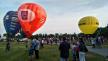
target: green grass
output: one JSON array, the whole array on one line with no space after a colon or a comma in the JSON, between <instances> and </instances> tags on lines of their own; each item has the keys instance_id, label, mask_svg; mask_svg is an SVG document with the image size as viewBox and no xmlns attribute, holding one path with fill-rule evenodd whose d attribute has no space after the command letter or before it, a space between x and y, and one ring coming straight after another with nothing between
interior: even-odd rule
<instances>
[{"instance_id":1,"label":"green grass","mask_svg":"<svg viewBox=\"0 0 108 61\"><path fill-rule=\"evenodd\" d=\"M108 45L103 45L103 47L108 48Z\"/></svg>"},{"instance_id":2,"label":"green grass","mask_svg":"<svg viewBox=\"0 0 108 61\"><path fill-rule=\"evenodd\" d=\"M11 51L7 52L5 52L5 43L4 42L0 42L0 61L29 61L29 59L28 52L23 43L20 43L20 44L13 42L15 43L12 43L11 47L12 45ZM60 58L59 55L58 46L54 45L50 46L52 45L45 45L43 49L40 49L40 59L38 60L34 60L37 61L60 61L59 58ZM104 58L102 56L92 53L88 52L87 55L87 61L104 61ZM72 61L71 50L70 52L69 61Z\"/></svg>"}]
</instances>

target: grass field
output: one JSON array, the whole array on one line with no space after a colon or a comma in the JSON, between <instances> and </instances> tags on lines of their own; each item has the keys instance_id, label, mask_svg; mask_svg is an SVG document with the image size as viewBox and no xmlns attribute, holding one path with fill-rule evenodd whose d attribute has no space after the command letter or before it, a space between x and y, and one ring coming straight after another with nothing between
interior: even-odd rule
<instances>
[{"instance_id":1,"label":"grass field","mask_svg":"<svg viewBox=\"0 0 108 61\"><path fill-rule=\"evenodd\" d=\"M13 43L12 41L12 43L11 47L12 45L11 51L7 52L5 52L5 43L4 42L0 42L0 61L29 61L29 59L28 52L23 43L17 44L19 43ZM59 55L58 46L56 45L51 45L53 46L49 45L45 45L43 49L40 49L40 59L38 60L34 60L37 61L60 61L59 58L60 58ZM104 61L104 58L103 57L93 53L89 52L87 54L87 61ZM71 51L70 52L69 61L72 61L72 59L71 56L72 58Z\"/></svg>"}]
</instances>

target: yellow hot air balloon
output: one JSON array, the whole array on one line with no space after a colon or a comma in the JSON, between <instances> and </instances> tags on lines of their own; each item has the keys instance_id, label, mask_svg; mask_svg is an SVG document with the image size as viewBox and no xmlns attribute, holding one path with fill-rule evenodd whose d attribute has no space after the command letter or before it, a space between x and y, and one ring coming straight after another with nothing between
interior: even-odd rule
<instances>
[{"instance_id":1,"label":"yellow hot air balloon","mask_svg":"<svg viewBox=\"0 0 108 61\"><path fill-rule=\"evenodd\" d=\"M80 30L85 34L93 34L97 29L99 25L98 19L95 17L91 16L88 16L81 18L78 25L79 25Z\"/></svg>"}]
</instances>

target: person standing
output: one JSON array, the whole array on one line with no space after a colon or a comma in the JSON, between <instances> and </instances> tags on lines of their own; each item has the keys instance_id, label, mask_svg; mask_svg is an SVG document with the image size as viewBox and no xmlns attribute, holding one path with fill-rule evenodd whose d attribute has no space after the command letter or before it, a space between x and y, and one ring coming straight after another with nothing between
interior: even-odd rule
<instances>
[{"instance_id":1,"label":"person standing","mask_svg":"<svg viewBox=\"0 0 108 61\"><path fill-rule=\"evenodd\" d=\"M88 52L88 49L87 49L83 40L83 38L80 38L79 45L79 61L87 61L85 60L86 52Z\"/></svg>"},{"instance_id":2,"label":"person standing","mask_svg":"<svg viewBox=\"0 0 108 61\"><path fill-rule=\"evenodd\" d=\"M35 52L36 40L33 38L29 45L29 53L30 61L33 61L34 52Z\"/></svg>"},{"instance_id":3,"label":"person standing","mask_svg":"<svg viewBox=\"0 0 108 61\"><path fill-rule=\"evenodd\" d=\"M68 43L65 37L64 36L62 41L64 42L61 42L59 47L60 55L60 61L68 61L69 55L70 44Z\"/></svg>"},{"instance_id":4,"label":"person standing","mask_svg":"<svg viewBox=\"0 0 108 61\"><path fill-rule=\"evenodd\" d=\"M77 44L78 43L73 42L72 46L71 44L72 54L72 61L79 61L79 48Z\"/></svg>"},{"instance_id":5,"label":"person standing","mask_svg":"<svg viewBox=\"0 0 108 61\"><path fill-rule=\"evenodd\" d=\"M34 48L35 54L36 59L39 59L39 52L40 46L40 42L37 37L35 40L34 38L35 44L36 44Z\"/></svg>"},{"instance_id":6,"label":"person standing","mask_svg":"<svg viewBox=\"0 0 108 61\"><path fill-rule=\"evenodd\" d=\"M40 42L40 47L43 48L44 48L44 39L45 41L44 37Z\"/></svg>"},{"instance_id":7,"label":"person standing","mask_svg":"<svg viewBox=\"0 0 108 61\"><path fill-rule=\"evenodd\" d=\"M38 39L37 38L33 38L32 42L31 40L29 51L30 61L33 61L34 52L35 54L35 58L38 59L39 59L39 53L40 43Z\"/></svg>"}]
</instances>

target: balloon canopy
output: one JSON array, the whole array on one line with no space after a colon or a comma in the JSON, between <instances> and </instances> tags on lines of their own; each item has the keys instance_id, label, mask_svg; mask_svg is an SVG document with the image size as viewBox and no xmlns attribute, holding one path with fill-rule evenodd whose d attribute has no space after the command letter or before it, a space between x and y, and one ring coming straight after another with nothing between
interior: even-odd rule
<instances>
[{"instance_id":1,"label":"balloon canopy","mask_svg":"<svg viewBox=\"0 0 108 61\"><path fill-rule=\"evenodd\" d=\"M25 3L21 5L18 10L18 15L19 21L21 25L23 31L26 35L28 37L32 36L32 34L36 31L45 23L46 19L47 16L45 11L40 5L33 3Z\"/></svg>"},{"instance_id":2,"label":"balloon canopy","mask_svg":"<svg viewBox=\"0 0 108 61\"><path fill-rule=\"evenodd\" d=\"M78 24L81 31L85 34L93 34L97 29L99 25L98 19L95 17L91 16L87 16L82 18L81 18Z\"/></svg>"},{"instance_id":3,"label":"balloon canopy","mask_svg":"<svg viewBox=\"0 0 108 61\"><path fill-rule=\"evenodd\" d=\"M18 21L17 12L15 11L11 11L7 12L3 19L4 20L3 23L4 21L4 26L6 31L8 35L13 37L13 35L14 37L16 33L21 29L20 25Z\"/></svg>"}]
</instances>

